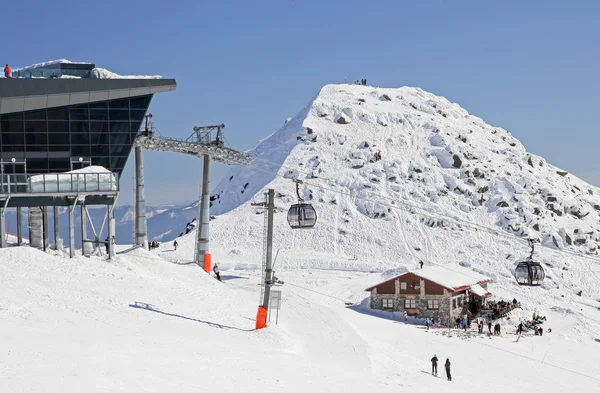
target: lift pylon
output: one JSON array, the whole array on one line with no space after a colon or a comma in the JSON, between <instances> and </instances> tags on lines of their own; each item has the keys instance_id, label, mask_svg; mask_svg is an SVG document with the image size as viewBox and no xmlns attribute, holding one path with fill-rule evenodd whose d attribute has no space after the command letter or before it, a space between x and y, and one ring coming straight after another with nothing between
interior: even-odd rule
<instances>
[{"instance_id":1,"label":"lift pylon","mask_svg":"<svg viewBox=\"0 0 600 393\"><path fill-rule=\"evenodd\" d=\"M193 126L193 132L189 137L184 139L160 136L156 135L156 130L150 122L151 114L146 117L146 125L144 130L137 135L134 147L146 150L175 152L202 158L203 165L201 184L200 209L198 222L194 260L209 274L211 269L211 255L209 251L210 189L210 169L212 160L227 165L249 165L252 159L250 155L224 146L223 124L210 126ZM145 231L146 226L141 221L145 221L145 212L141 211L144 202L138 202L145 197L141 191L136 198L136 211L137 215L136 224L140 221L140 226ZM140 175L143 180L143 166Z\"/></svg>"}]
</instances>

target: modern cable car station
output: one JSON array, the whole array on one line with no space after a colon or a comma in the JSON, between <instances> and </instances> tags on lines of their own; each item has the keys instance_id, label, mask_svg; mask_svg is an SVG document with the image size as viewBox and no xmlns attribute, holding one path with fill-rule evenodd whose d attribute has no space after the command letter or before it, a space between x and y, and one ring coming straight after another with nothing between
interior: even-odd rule
<instances>
[{"instance_id":1,"label":"modern cable car station","mask_svg":"<svg viewBox=\"0 0 600 393\"><path fill-rule=\"evenodd\" d=\"M176 90L175 79L102 79L82 77L78 74L66 77L71 70L62 69L62 78L27 77L1 78L0 86L0 247L6 247L5 224L5 212L7 208L17 208L17 244L22 244L22 207L29 208L29 245L46 249L48 242L48 211L51 206L54 211L54 245L58 243L59 235L58 231L59 207L68 207L70 244L74 245L73 212L78 205L82 212L82 245L86 242L87 206L105 205L107 210L103 224L108 223L108 239L114 239L114 220L112 211L119 195L119 178L124 168L147 110L154 94ZM91 222L95 237L90 242L103 243ZM71 258L75 247L70 247Z\"/></svg>"}]
</instances>

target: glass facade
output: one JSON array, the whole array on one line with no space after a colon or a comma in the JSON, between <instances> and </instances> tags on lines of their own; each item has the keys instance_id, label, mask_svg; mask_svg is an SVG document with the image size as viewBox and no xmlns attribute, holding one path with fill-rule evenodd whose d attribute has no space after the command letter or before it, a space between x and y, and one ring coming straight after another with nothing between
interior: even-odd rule
<instances>
[{"instance_id":1,"label":"glass facade","mask_svg":"<svg viewBox=\"0 0 600 393\"><path fill-rule=\"evenodd\" d=\"M5 172L22 173L26 169L26 173L47 173L68 171L76 168L80 157L93 165L99 165L119 174L123 171L125 165L133 144L153 95L142 96L104 101L32 111L0 115L0 155L5 163L14 158L19 162L24 161L24 166L17 165L5 166Z\"/></svg>"}]
</instances>

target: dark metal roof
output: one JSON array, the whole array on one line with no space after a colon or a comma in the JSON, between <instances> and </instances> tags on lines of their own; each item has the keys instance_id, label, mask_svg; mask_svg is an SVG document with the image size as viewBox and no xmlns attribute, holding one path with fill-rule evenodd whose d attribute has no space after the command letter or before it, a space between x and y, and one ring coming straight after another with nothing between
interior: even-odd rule
<instances>
[{"instance_id":1,"label":"dark metal roof","mask_svg":"<svg viewBox=\"0 0 600 393\"><path fill-rule=\"evenodd\" d=\"M175 90L176 84L175 79L69 79L71 78L59 79L27 78L0 78L0 98L6 98L61 94L67 94L91 92L111 90L136 89L151 88L167 88L163 91Z\"/></svg>"}]
</instances>

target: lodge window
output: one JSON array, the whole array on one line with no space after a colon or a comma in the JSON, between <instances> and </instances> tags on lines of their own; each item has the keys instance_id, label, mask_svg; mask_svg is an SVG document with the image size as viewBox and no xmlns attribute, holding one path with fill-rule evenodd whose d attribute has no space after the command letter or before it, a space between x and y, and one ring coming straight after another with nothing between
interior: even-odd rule
<instances>
[{"instance_id":1,"label":"lodge window","mask_svg":"<svg viewBox=\"0 0 600 393\"><path fill-rule=\"evenodd\" d=\"M388 299L384 298L383 301L383 308L386 309L392 309L393 307L393 299Z\"/></svg>"},{"instance_id":2,"label":"lodge window","mask_svg":"<svg viewBox=\"0 0 600 393\"><path fill-rule=\"evenodd\" d=\"M416 308L416 300L414 299L405 299L405 309L412 309Z\"/></svg>"},{"instance_id":3,"label":"lodge window","mask_svg":"<svg viewBox=\"0 0 600 393\"><path fill-rule=\"evenodd\" d=\"M402 290L406 290L407 288L407 283L405 282L401 282L400 285L400 289Z\"/></svg>"},{"instance_id":4,"label":"lodge window","mask_svg":"<svg viewBox=\"0 0 600 393\"><path fill-rule=\"evenodd\" d=\"M453 299L453 308L457 308L457 299L455 299L457 298Z\"/></svg>"},{"instance_id":5,"label":"lodge window","mask_svg":"<svg viewBox=\"0 0 600 393\"><path fill-rule=\"evenodd\" d=\"M439 309L439 300L435 299L431 300L428 300L428 309Z\"/></svg>"}]
</instances>

